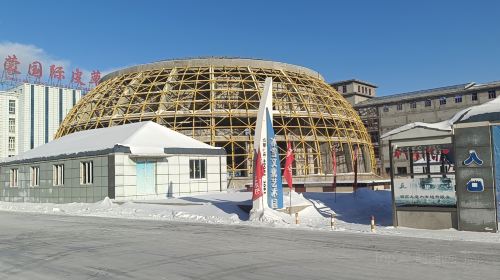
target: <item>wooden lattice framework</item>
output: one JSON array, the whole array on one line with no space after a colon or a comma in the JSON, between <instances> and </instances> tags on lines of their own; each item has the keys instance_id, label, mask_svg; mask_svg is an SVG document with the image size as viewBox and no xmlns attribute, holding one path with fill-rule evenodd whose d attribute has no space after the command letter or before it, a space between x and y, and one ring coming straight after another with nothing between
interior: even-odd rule
<instances>
[{"instance_id":1,"label":"wooden lattice framework","mask_svg":"<svg viewBox=\"0 0 500 280\"><path fill-rule=\"evenodd\" d=\"M225 148L227 152L228 170L233 177L251 177L253 141L254 130L261 92L266 77L273 77L274 126L282 160L286 152L286 141L291 141L295 151L294 175L331 174L331 149L336 146L338 159L338 173L352 172L353 151L358 150L358 171L372 174L375 164L374 153L369 134L355 111L343 97L324 81L319 74L306 68L282 63L248 59L211 58L202 59L173 60L137 66L112 73L104 77L99 85L88 94L70 111L57 132L56 138L79 131L141 121L154 121L167 127L211 145Z\"/></svg>"}]
</instances>

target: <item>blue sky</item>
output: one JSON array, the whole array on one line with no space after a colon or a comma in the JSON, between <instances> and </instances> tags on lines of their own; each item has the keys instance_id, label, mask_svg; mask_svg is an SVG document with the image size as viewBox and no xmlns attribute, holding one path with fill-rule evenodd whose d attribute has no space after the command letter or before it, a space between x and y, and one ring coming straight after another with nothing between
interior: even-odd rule
<instances>
[{"instance_id":1,"label":"blue sky","mask_svg":"<svg viewBox=\"0 0 500 280\"><path fill-rule=\"evenodd\" d=\"M69 67L79 67L88 71L95 69L105 71L125 66L170 58L204 56L228 56L251 57L280 61L309 67L321 73L328 82L352 78L362 79L378 85L380 95L397 93L468 82L484 82L500 80L500 1L312 1L188 1L93 1L18 1L3 1L0 22L0 55L3 62L4 54L31 51L31 56L43 56L43 61L61 61Z\"/></svg>"}]
</instances>

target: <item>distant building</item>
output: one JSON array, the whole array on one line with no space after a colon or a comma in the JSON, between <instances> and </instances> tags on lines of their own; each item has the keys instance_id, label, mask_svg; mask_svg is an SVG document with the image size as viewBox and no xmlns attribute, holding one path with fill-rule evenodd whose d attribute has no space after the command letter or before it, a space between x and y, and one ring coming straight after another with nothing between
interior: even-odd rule
<instances>
[{"instance_id":1,"label":"distant building","mask_svg":"<svg viewBox=\"0 0 500 280\"><path fill-rule=\"evenodd\" d=\"M389 149L387 141L380 141L380 135L406 124L414 122L423 122L432 123L450 119L454 114L463 109L490 101L500 95L500 81L481 84L469 83L405 93L379 97L375 96L375 86L371 85L373 94L363 92L359 92L357 86L365 85L368 89L371 84L357 80L331 83L334 88L340 87L339 92L345 96L359 114L371 137L374 148L378 171L382 174L389 174ZM399 169L399 173L404 173L408 168L405 163L398 163L396 160L394 168ZM343 93L344 85L348 92Z\"/></svg>"},{"instance_id":2,"label":"distant building","mask_svg":"<svg viewBox=\"0 0 500 280\"><path fill-rule=\"evenodd\" d=\"M1 91L0 94L0 159L2 157L12 156L17 154L18 146L18 113L18 94L13 92L5 92Z\"/></svg>"},{"instance_id":3,"label":"distant building","mask_svg":"<svg viewBox=\"0 0 500 280\"><path fill-rule=\"evenodd\" d=\"M58 203L81 202L94 202L102 200L106 197L118 200L132 200L157 199L186 194L226 191L227 185L226 153L223 148L211 146L152 122L139 122L131 124L82 131L65 136L14 157L3 159L0 163L0 200L16 202L43 202Z\"/></svg>"},{"instance_id":4,"label":"distant building","mask_svg":"<svg viewBox=\"0 0 500 280\"><path fill-rule=\"evenodd\" d=\"M3 92L0 92L0 114L2 118L0 120L0 158L10 157L39 146L53 140L56 132L60 124L64 118L77 102L81 99L83 94L81 90L37 84L25 83Z\"/></svg>"},{"instance_id":5,"label":"distant building","mask_svg":"<svg viewBox=\"0 0 500 280\"><path fill-rule=\"evenodd\" d=\"M332 83L331 85L340 93L341 93L348 102L353 105L364 101L372 98L376 96L376 90L377 86L367 82L355 79L349 79L351 80L346 80Z\"/></svg>"}]
</instances>

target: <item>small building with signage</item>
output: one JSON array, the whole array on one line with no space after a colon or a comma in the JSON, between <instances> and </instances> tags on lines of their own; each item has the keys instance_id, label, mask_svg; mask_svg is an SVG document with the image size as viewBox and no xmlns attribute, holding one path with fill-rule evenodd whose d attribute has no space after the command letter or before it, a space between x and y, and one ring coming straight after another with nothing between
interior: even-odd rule
<instances>
[{"instance_id":1,"label":"small building with signage","mask_svg":"<svg viewBox=\"0 0 500 280\"><path fill-rule=\"evenodd\" d=\"M410 172L402 172L398 169L391 168L391 177L393 201L393 225L416 228L437 229L453 228L470 231L498 231L500 212L500 97L487 103L462 110L449 120L438 123L410 123L387 133L381 137L390 141L391 167L395 159L409 161Z\"/></svg>"},{"instance_id":2,"label":"small building with signage","mask_svg":"<svg viewBox=\"0 0 500 280\"><path fill-rule=\"evenodd\" d=\"M226 168L226 154L224 149L211 146L152 122L140 122L106 128L102 128L73 133L16 156L0 161L0 200L16 202L45 202L58 203L81 202L97 202L107 197L117 200L134 200L157 199L196 193L217 192L227 189Z\"/></svg>"}]
</instances>

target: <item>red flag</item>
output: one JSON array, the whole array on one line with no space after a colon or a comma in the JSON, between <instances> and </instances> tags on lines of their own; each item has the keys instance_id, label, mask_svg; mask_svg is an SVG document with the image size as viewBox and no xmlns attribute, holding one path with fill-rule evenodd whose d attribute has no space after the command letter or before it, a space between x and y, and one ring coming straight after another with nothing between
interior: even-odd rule
<instances>
[{"instance_id":1,"label":"red flag","mask_svg":"<svg viewBox=\"0 0 500 280\"><path fill-rule=\"evenodd\" d=\"M336 193L337 177L336 179L337 173L337 166L336 151L336 147L333 147L332 152L332 159L333 177L333 182L332 186L333 190L335 193L335 202L336 200Z\"/></svg>"},{"instance_id":2,"label":"red flag","mask_svg":"<svg viewBox=\"0 0 500 280\"><path fill-rule=\"evenodd\" d=\"M401 152L398 148L394 153L394 158L395 156L398 160L399 159L401 155Z\"/></svg>"},{"instance_id":3,"label":"red flag","mask_svg":"<svg viewBox=\"0 0 500 280\"><path fill-rule=\"evenodd\" d=\"M252 200L254 201L258 199L263 196L262 185L262 179L264 172L264 166L263 166L260 152L260 150L255 158L254 167L254 174L253 191Z\"/></svg>"},{"instance_id":4,"label":"red flag","mask_svg":"<svg viewBox=\"0 0 500 280\"><path fill-rule=\"evenodd\" d=\"M288 141L287 143L287 147L286 160L285 165L284 176L291 191L293 187L292 176L292 164L294 160L294 157L293 150L290 143Z\"/></svg>"}]
</instances>

